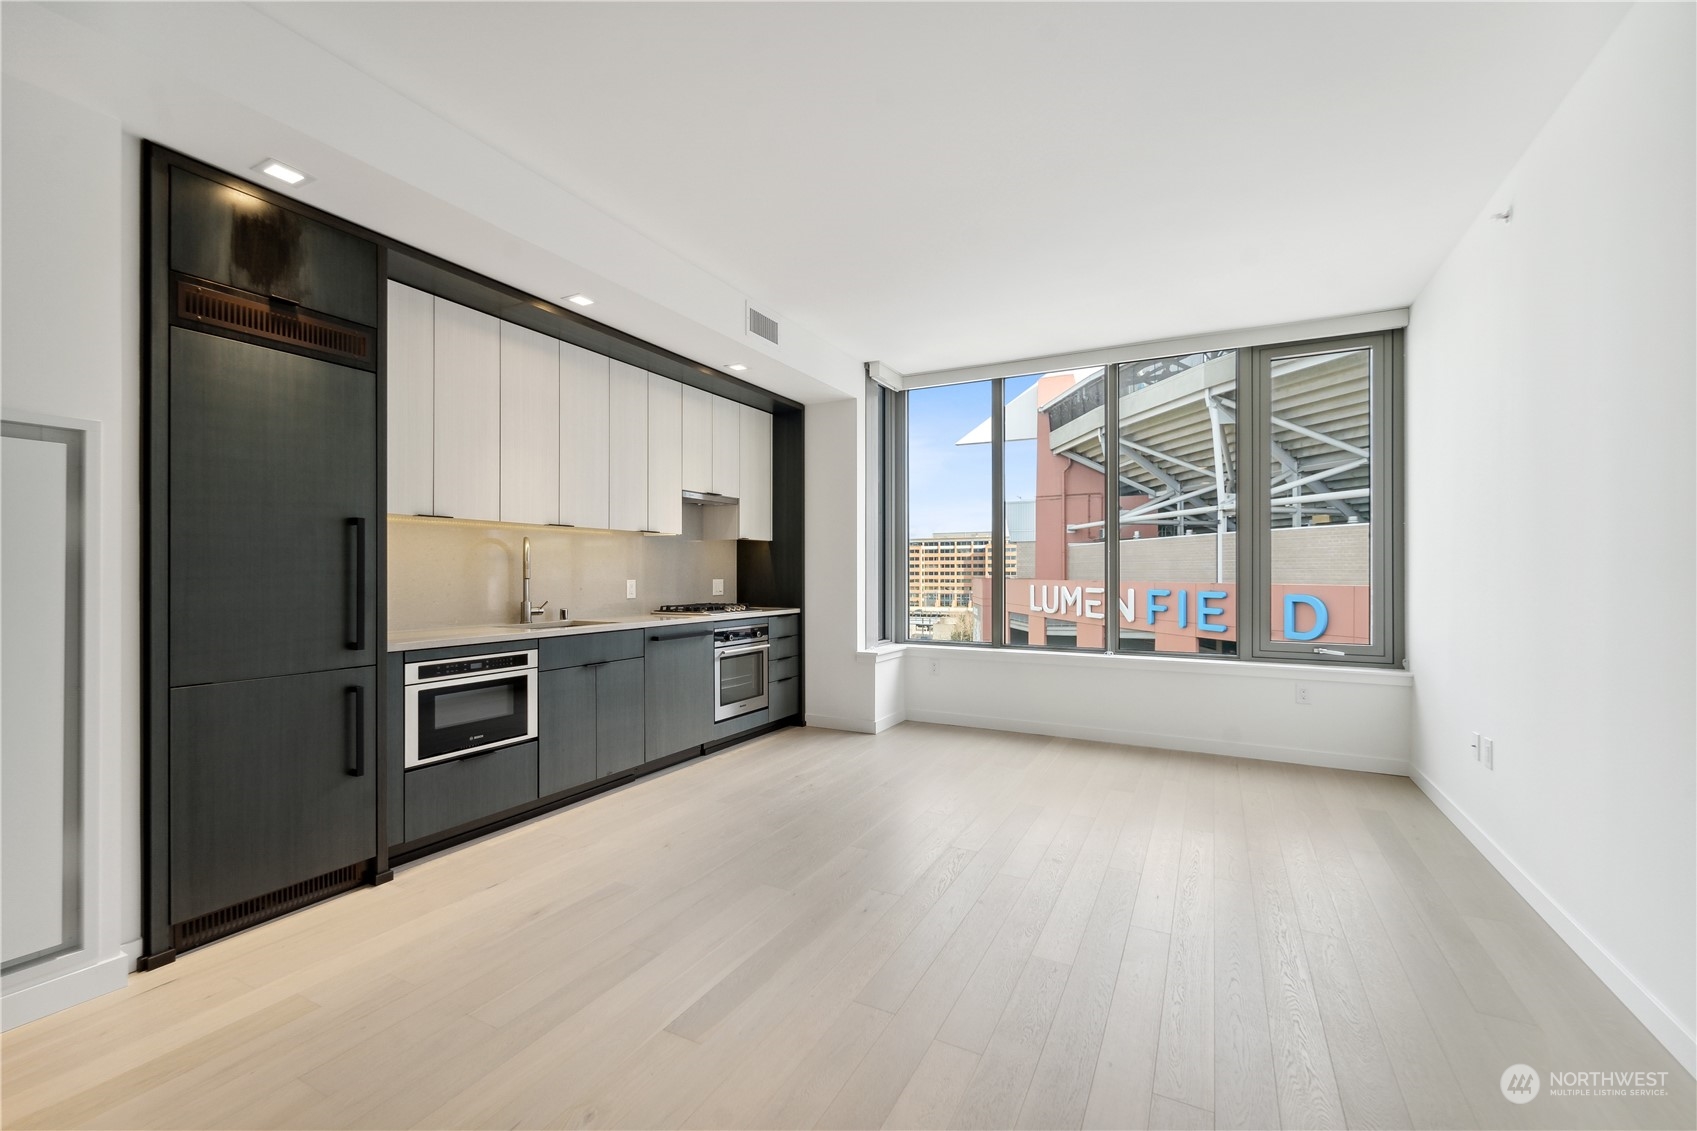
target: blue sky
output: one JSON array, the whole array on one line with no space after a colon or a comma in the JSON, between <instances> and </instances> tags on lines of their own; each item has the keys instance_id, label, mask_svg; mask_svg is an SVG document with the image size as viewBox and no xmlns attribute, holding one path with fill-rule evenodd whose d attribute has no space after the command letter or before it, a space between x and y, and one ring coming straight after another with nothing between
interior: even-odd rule
<instances>
[{"instance_id":1,"label":"blue sky","mask_svg":"<svg viewBox=\"0 0 1697 1131\"><path fill-rule=\"evenodd\" d=\"M909 531L911 538L952 531L988 531L990 527L990 445L956 446L955 442L991 416L990 382L912 390L908 395L908 428ZM1006 445L1007 499L1031 498L1035 487L1035 443L1024 441ZM1009 401L1034 385L1038 376L1007 378L1003 393Z\"/></svg>"}]
</instances>

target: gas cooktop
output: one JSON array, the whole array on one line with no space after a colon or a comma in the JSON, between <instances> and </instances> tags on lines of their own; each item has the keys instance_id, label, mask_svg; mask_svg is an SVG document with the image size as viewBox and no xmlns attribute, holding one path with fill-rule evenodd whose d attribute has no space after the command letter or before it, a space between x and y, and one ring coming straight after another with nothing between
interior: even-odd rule
<instances>
[{"instance_id":1,"label":"gas cooktop","mask_svg":"<svg viewBox=\"0 0 1697 1131\"><path fill-rule=\"evenodd\" d=\"M749 607L740 603L701 602L669 605L664 605L653 611L656 615L708 615L749 611Z\"/></svg>"}]
</instances>

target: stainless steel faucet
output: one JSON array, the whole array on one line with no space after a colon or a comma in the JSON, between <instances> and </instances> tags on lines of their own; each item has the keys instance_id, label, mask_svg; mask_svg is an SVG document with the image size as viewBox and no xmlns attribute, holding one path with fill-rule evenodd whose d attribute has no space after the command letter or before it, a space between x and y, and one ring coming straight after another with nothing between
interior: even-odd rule
<instances>
[{"instance_id":1,"label":"stainless steel faucet","mask_svg":"<svg viewBox=\"0 0 1697 1131\"><path fill-rule=\"evenodd\" d=\"M538 606L533 606L531 586L532 579L531 560L531 547L529 537L524 537L523 542L523 586L521 612L521 624L532 624L535 616L543 612L548 604L547 600Z\"/></svg>"}]
</instances>

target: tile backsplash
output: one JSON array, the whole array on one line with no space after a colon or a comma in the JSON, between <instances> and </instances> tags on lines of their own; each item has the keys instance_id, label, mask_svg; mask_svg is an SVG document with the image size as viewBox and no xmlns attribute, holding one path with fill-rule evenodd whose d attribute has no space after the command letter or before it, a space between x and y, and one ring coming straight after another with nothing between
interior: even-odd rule
<instances>
[{"instance_id":1,"label":"tile backsplash","mask_svg":"<svg viewBox=\"0 0 1697 1131\"><path fill-rule=\"evenodd\" d=\"M517 623L522 589L522 541L528 535L532 548L532 593L534 602L550 602L542 617L556 621L563 606L575 617L593 619L643 614L663 604L736 600L736 541L701 540L701 508L686 505L682 536L660 536L395 516L388 518L388 626L389 630ZM625 599L626 579L637 580L637 599ZM712 579L725 579L725 595L712 595Z\"/></svg>"}]
</instances>

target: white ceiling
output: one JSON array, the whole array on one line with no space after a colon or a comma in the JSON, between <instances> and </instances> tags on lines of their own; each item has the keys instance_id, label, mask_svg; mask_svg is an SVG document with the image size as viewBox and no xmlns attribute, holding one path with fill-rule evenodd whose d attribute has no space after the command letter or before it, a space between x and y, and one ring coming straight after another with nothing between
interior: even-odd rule
<instances>
[{"instance_id":1,"label":"white ceiling","mask_svg":"<svg viewBox=\"0 0 1697 1131\"><path fill-rule=\"evenodd\" d=\"M913 372L1134 341L1407 305L1500 183L1620 18L1622 7L1605 4L802 4L292 3L263 5L268 15L403 95L851 352Z\"/></svg>"}]
</instances>

